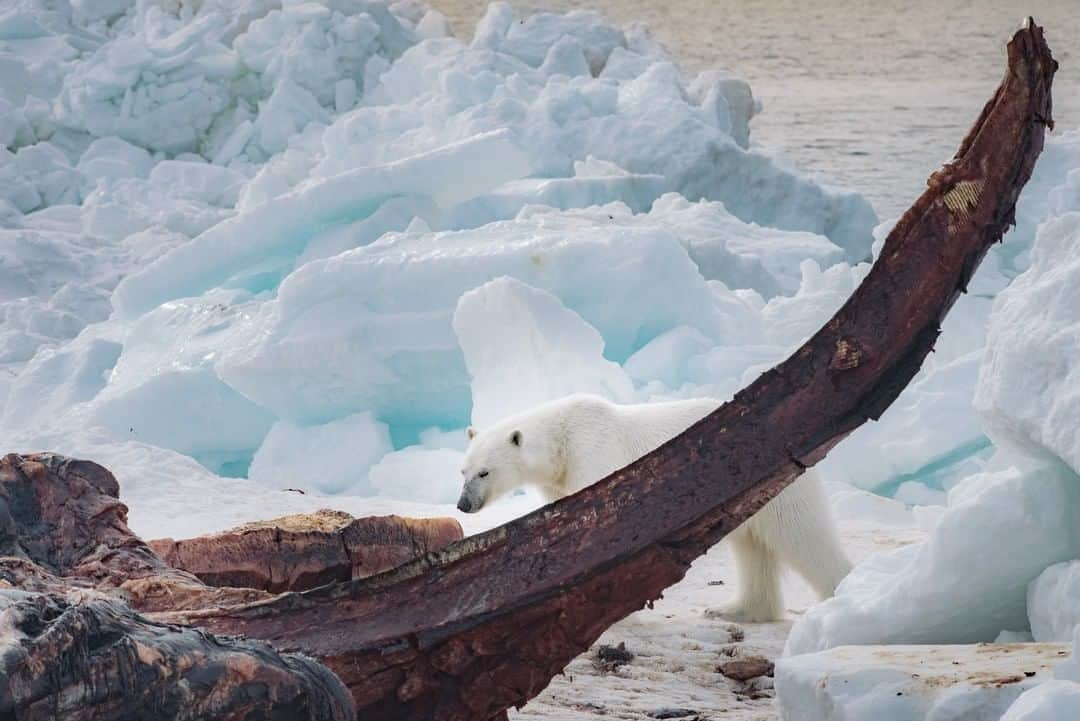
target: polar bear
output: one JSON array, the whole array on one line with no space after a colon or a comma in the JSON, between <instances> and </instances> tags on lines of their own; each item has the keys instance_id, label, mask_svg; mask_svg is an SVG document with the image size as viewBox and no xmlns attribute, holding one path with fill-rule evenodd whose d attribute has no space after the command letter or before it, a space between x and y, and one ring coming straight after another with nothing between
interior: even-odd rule
<instances>
[{"instance_id":1,"label":"polar bear","mask_svg":"<svg viewBox=\"0 0 1080 721\"><path fill-rule=\"evenodd\" d=\"M457 508L472 514L497 497L525 484L537 488L550 502L580 490L655 449L719 407L719 400L697 399L620 406L596 395L576 394L546 403L505 419L480 432L468 429L470 443L463 464L464 487ZM708 610L705 614L736 620L759 622L781 619L784 609L780 586L781 563L788 565L804 577L821 597L828 597L852 567L837 539L833 518L821 483L814 470L809 470L728 536L734 551L739 583L737 599L725 608Z\"/></svg>"}]
</instances>

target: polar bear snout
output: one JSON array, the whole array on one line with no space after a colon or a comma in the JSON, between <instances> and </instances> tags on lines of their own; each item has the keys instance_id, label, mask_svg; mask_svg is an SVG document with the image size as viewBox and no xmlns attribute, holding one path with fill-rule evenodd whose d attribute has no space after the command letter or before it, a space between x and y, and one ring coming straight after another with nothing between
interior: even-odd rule
<instances>
[{"instance_id":1,"label":"polar bear snout","mask_svg":"<svg viewBox=\"0 0 1080 721\"><path fill-rule=\"evenodd\" d=\"M476 494L467 484L461 495L457 504L457 508L464 513L473 513L479 511L484 503L483 497Z\"/></svg>"},{"instance_id":2,"label":"polar bear snout","mask_svg":"<svg viewBox=\"0 0 1080 721\"><path fill-rule=\"evenodd\" d=\"M490 472L485 468L466 479L457 507L461 512L470 513L479 511L485 502L486 493L485 488Z\"/></svg>"}]
</instances>

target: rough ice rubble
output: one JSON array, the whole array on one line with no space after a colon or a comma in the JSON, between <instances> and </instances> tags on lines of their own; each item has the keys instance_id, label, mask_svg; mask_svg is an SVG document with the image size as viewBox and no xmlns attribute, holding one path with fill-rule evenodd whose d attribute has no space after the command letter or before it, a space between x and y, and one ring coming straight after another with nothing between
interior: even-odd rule
<instances>
[{"instance_id":1,"label":"rough ice rubble","mask_svg":"<svg viewBox=\"0 0 1080 721\"><path fill-rule=\"evenodd\" d=\"M445 37L445 22L418 4L225 2L45 5L22 0L0 18L0 93L6 109L0 157L0 217L11 240L11 267L27 268L23 284L0 301L8 354L0 373L0 429L6 445L60 448L104 459L189 457L221 475L248 473L272 487L288 483L265 469L299 467L282 456L282 438L335 439L335 424L374 412L399 450L344 471L344 460L325 458L324 489L439 500L457 483L457 449L423 445L428 426L464 426L489 369L470 382L462 347L482 348L477 327L505 319L482 312L456 335L451 320L459 295L505 274L524 282L516 296L551 300L518 304L552 350L554 338L574 338L571 354L605 380L602 392L622 400L694 393L694 383L668 366L680 363L713 388L734 390L750 366L774 361L807 329L785 317L776 333L759 331L769 303L798 292L806 279L831 286L801 322L823 317L851 284L852 270L816 270L866 253L873 216L862 197L818 185L748 145L748 122L756 107L746 84L719 71L688 81L642 28L617 29L594 14L545 15L515 23L507 6L494 6L470 46ZM638 304L605 309L612 266L640 279L609 291ZM312 374L294 398L273 385L303 368ZM533 241L556 248L553 267L523 253ZM671 348L666 339L699 333L708 346ZM561 392L559 383L529 388L517 402ZM661 338L636 358L634 383L617 364ZM437 244L465 245L472 232L474 247L456 259ZM368 297L376 313L358 320L352 301ZM33 260L24 233L42 239L42 263ZM398 277L386 267L427 255ZM458 280L451 276L474 256L479 267ZM266 345L266 331L287 338L280 350ZM718 199L701 205L666 192Z\"/></svg>"},{"instance_id":2,"label":"rough ice rubble","mask_svg":"<svg viewBox=\"0 0 1080 721\"><path fill-rule=\"evenodd\" d=\"M284 149L290 137L311 122L328 123L334 113L349 109L362 85L365 66L372 56L391 60L416 41L412 33L382 6L286 2L274 10L271 3L249 2L238 11L227 3L212 2L171 12L165 7L143 2L107 27L108 39L66 76L57 98L56 124L100 137L117 136L149 149L170 152L195 151L227 161L225 148L244 150L257 161Z\"/></svg>"},{"instance_id":3,"label":"rough ice rubble","mask_svg":"<svg viewBox=\"0 0 1080 721\"><path fill-rule=\"evenodd\" d=\"M447 37L414 45L382 75L354 112L341 117L323 133L321 144L271 161L253 184L253 195L263 200L279 186L275 177L295 175L298 166L308 168L313 178L328 177L352 168L388 162L500 128L509 128L530 159L533 176L544 179L573 177L575 162L593 156L637 175L663 177L666 190L676 190L691 199L721 199L737 217L776 227L824 233L857 259L866 255L873 216L862 197L818 186L755 150L738 145L754 107L744 82L711 73L688 85L679 70L641 32L627 36L590 13L540 16L515 24L509 6L494 3L478 28L471 47ZM542 61L575 53L589 58L581 64ZM598 73L563 74L589 67Z\"/></svg>"},{"instance_id":4,"label":"rough ice rubble","mask_svg":"<svg viewBox=\"0 0 1080 721\"><path fill-rule=\"evenodd\" d=\"M874 215L861 197L821 187L732 140L732 129L743 128L752 108L745 85L727 77L703 76L710 85L686 84L678 70L652 46L623 38L621 45L593 47L607 63L600 77L573 77L528 66L532 46L517 37L531 24L512 24L504 52L495 29L509 8L494 5L471 48L449 38L418 43L378 77L355 111L345 114L321 133L316 125L294 136L300 139L262 168L239 199L243 211L283 195L299 206L325 195L341 197L332 214L306 229L288 223L270 233L265 247L260 240L267 212L247 214L253 222L217 231L189 249L177 250L128 282L138 288L161 288L146 301L153 303L206 289L186 279L204 276L219 283L221 260L230 269L236 259L205 252L206 246L219 247L221 234L242 235L259 253L312 258L310 237L318 227L365 219L381 201L359 191L351 197L339 190L350 171L378 179L394 178L392 193L417 197L409 210L433 227L463 228L512 217L525 203L546 203L565 208L623 200L640 212L665 189L691 196L721 199L736 216L780 227L824 232L856 259L865 256ZM571 39L550 40L553 26L569 37L589 27L603 37L622 38L622 33L585 13L590 22L544 15L535 41L555 51ZM446 190L461 185L463 167L476 190L432 198L429 164L414 176L394 163L436 156L445 163L434 184ZM507 131L527 160L519 166L514 148L481 147L481 153L442 158L449 148L474 147L475 139ZM636 58L634 72L605 76L616 55ZM584 175L600 161L623 175L594 178ZM141 291L123 288L117 298L123 311ZM354 244L369 242L378 235L358 233ZM813 255L831 252L818 243ZM591 167L579 162L594 157Z\"/></svg>"}]
</instances>

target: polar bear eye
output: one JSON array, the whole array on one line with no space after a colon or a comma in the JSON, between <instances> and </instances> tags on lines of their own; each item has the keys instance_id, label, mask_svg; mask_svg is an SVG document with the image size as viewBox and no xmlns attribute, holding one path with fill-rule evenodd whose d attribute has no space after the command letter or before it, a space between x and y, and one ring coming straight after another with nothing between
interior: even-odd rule
<instances>
[{"instance_id":1,"label":"polar bear eye","mask_svg":"<svg viewBox=\"0 0 1080 721\"><path fill-rule=\"evenodd\" d=\"M478 473L478 477L483 478L484 478L488 477L489 473L489 471L485 470L483 470Z\"/></svg>"}]
</instances>

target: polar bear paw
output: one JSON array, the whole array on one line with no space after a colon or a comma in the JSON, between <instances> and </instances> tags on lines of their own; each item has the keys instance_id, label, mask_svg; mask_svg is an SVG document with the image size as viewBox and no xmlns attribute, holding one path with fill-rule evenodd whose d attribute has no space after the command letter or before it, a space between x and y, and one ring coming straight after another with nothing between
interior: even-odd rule
<instances>
[{"instance_id":1,"label":"polar bear paw","mask_svg":"<svg viewBox=\"0 0 1080 721\"><path fill-rule=\"evenodd\" d=\"M739 601L734 601L721 606L706 608L703 613L706 618L713 619L719 619L733 622L750 623L763 623L780 620L783 614L777 609L772 609L760 604L749 604Z\"/></svg>"}]
</instances>

